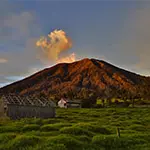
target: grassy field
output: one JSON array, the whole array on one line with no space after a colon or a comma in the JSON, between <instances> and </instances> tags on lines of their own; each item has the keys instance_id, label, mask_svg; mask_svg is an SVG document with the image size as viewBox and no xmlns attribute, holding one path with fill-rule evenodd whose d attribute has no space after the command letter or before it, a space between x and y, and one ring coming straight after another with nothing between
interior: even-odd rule
<instances>
[{"instance_id":1,"label":"grassy field","mask_svg":"<svg viewBox=\"0 0 150 150\"><path fill-rule=\"evenodd\" d=\"M4 120L0 119L0 150L150 150L150 108L116 108L118 109L111 108L103 109L57 109L57 117L49 119L41 120L43 119L23 119L19 121ZM117 128L120 128L121 137L119 138L116 131Z\"/></svg>"}]
</instances>

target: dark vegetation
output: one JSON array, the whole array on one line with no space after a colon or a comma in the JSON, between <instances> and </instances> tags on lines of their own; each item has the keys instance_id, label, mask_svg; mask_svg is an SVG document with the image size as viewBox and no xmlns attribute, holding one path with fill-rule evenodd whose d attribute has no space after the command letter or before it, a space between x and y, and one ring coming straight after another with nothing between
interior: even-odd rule
<instances>
[{"instance_id":1,"label":"dark vegetation","mask_svg":"<svg viewBox=\"0 0 150 150\"><path fill-rule=\"evenodd\" d=\"M86 109L81 109L57 109L57 117L48 119L22 119L17 121L13 121L8 119L0 119L0 150L149 150L150 146L150 108L116 108ZM118 137L117 133L117 129L120 129L120 137Z\"/></svg>"}]
</instances>

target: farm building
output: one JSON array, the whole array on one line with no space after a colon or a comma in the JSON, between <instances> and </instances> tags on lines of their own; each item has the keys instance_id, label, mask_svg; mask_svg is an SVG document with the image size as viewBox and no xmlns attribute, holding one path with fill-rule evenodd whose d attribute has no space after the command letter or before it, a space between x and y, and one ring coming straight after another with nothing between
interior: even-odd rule
<instances>
[{"instance_id":1,"label":"farm building","mask_svg":"<svg viewBox=\"0 0 150 150\"><path fill-rule=\"evenodd\" d=\"M18 96L11 94L3 96L0 99L0 116L6 116L12 119L29 118L35 117L38 118L46 118L55 117L55 104L51 101L45 98L38 98L30 96Z\"/></svg>"},{"instance_id":2,"label":"farm building","mask_svg":"<svg viewBox=\"0 0 150 150\"><path fill-rule=\"evenodd\" d=\"M63 108L81 108L81 101L79 100L70 100L65 98L61 98L59 102L58 100L58 107Z\"/></svg>"}]
</instances>

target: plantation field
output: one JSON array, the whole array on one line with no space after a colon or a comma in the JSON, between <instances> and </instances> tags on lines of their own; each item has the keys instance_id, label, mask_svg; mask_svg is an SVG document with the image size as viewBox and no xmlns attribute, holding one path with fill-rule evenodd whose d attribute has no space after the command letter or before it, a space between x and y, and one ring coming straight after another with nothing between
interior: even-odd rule
<instances>
[{"instance_id":1,"label":"plantation field","mask_svg":"<svg viewBox=\"0 0 150 150\"><path fill-rule=\"evenodd\" d=\"M150 108L104 108L102 109L57 109L56 111L57 117L49 119L24 119L17 121L13 121L6 119L0 120L0 150L150 150ZM121 129L120 130L120 139L117 135L117 128Z\"/></svg>"}]
</instances>

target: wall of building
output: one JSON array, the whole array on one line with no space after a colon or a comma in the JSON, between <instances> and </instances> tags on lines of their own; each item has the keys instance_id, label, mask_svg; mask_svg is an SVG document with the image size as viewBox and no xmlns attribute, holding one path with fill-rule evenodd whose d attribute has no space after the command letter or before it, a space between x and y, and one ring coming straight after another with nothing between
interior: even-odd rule
<instances>
[{"instance_id":1,"label":"wall of building","mask_svg":"<svg viewBox=\"0 0 150 150\"><path fill-rule=\"evenodd\" d=\"M67 107L66 103L59 101L58 103L58 107L63 108L67 108Z\"/></svg>"},{"instance_id":2,"label":"wall of building","mask_svg":"<svg viewBox=\"0 0 150 150\"><path fill-rule=\"evenodd\" d=\"M32 117L41 118L46 118L44 119L48 118L55 117L55 108L53 107L45 107L29 106L22 106L12 105L8 105L8 107L7 116L11 118L12 119L28 118L34 118Z\"/></svg>"},{"instance_id":3,"label":"wall of building","mask_svg":"<svg viewBox=\"0 0 150 150\"><path fill-rule=\"evenodd\" d=\"M67 103L67 108L81 108L81 104L75 103Z\"/></svg>"},{"instance_id":4,"label":"wall of building","mask_svg":"<svg viewBox=\"0 0 150 150\"><path fill-rule=\"evenodd\" d=\"M0 117L4 117L5 116L4 109L4 104L2 99L0 97Z\"/></svg>"}]
</instances>

